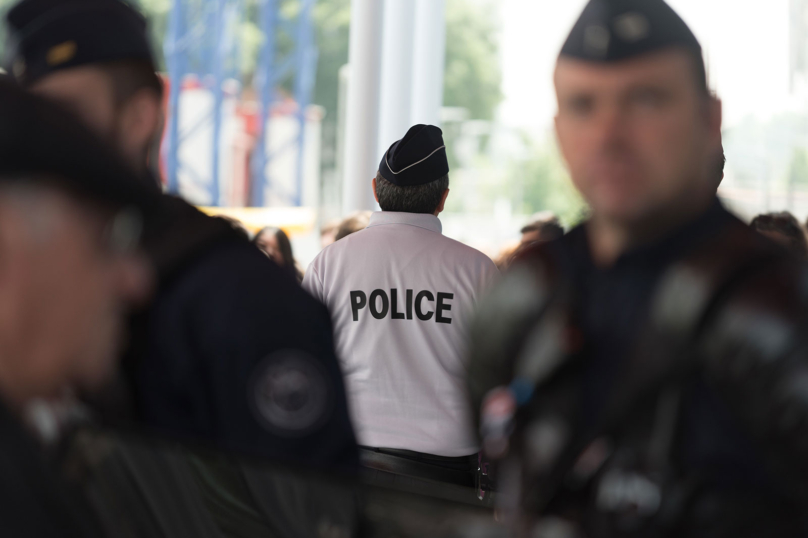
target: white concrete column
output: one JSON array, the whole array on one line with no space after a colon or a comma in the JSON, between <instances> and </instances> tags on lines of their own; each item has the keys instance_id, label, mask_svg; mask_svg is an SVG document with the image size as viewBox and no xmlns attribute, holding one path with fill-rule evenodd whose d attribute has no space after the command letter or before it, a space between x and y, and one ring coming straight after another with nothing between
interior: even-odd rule
<instances>
[{"instance_id":1,"label":"white concrete column","mask_svg":"<svg viewBox=\"0 0 808 538\"><path fill-rule=\"evenodd\" d=\"M443 102L443 86L445 62L446 22L446 0L416 0L414 56L413 96L411 124L440 124L440 112Z\"/></svg>"},{"instance_id":2,"label":"white concrete column","mask_svg":"<svg viewBox=\"0 0 808 538\"><path fill-rule=\"evenodd\" d=\"M414 61L415 21L416 3L412 0L385 0L383 33L381 97L379 142L377 152L379 159L392 143L402 138L411 125Z\"/></svg>"},{"instance_id":3,"label":"white concrete column","mask_svg":"<svg viewBox=\"0 0 808 538\"><path fill-rule=\"evenodd\" d=\"M343 212L347 214L353 211L373 208L375 203L371 189L371 181L376 172L378 156L377 151L378 139L383 10L383 2L379 0L352 0L349 54L349 74L346 121L345 157L343 175Z\"/></svg>"}]
</instances>

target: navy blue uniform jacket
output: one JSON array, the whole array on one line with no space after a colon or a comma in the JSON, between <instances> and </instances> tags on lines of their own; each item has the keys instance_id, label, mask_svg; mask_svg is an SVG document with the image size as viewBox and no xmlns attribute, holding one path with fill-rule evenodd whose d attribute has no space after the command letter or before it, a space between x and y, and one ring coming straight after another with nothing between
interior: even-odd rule
<instances>
[{"instance_id":1,"label":"navy blue uniform jacket","mask_svg":"<svg viewBox=\"0 0 808 538\"><path fill-rule=\"evenodd\" d=\"M159 293L135 336L136 351L127 368L138 416L149 427L171 435L208 442L218 447L257 457L301 462L323 467L353 467L358 460L356 444L348 413L343 382L334 350L331 323L326 308L310 296L286 273L238 233L226 233L204 245L161 282ZM207 226L213 220L194 211L189 217Z\"/></svg>"}]
</instances>

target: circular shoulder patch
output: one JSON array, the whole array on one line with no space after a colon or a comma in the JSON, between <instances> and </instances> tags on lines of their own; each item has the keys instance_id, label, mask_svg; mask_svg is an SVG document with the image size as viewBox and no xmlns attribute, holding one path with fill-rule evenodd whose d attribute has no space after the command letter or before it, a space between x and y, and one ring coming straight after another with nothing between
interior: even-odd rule
<instances>
[{"instance_id":1,"label":"circular shoulder patch","mask_svg":"<svg viewBox=\"0 0 808 538\"><path fill-rule=\"evenodd\" d=\"M249 389L249 395L251 406L262 426L273 433L281 436L292 437L307 435L320 428L327 420L331 412L332 392L325 369L313 356L301 350L283 350L269 355L260 363L252 377Z\"/></svg>"}]
</instances>

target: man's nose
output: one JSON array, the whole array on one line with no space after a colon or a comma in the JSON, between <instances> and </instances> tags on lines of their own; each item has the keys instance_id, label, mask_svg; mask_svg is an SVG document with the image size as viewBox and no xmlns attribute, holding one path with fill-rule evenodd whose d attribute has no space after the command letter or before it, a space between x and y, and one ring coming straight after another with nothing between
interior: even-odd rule
<instances>
[{"instance_id":1,"label":"man's nose","mask_svg":"<svg viewBox=\"0 0 808 538\"><path fill-rule=\"evenodd\" d=\"M613 105L611 106L603 107L598 115L596 123L596 137L600 147L604 149L610 149L622 147L625 143L627 126L625 115L619 106Z\"/></svg>"}]
</instances>

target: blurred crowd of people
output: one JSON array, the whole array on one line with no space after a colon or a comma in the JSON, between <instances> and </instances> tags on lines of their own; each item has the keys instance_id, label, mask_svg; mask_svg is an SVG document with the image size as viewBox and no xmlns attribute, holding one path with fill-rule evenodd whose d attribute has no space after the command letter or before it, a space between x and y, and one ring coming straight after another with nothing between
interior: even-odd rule
<instances>
[{"instance_id":1,"label":"blurred crowd of people","mask_svg":"<svg viewBox=\"0 0 808 538\"><path fill-rule=\"evenodd\" d=\"M760 214L754 217L750 223L751 227L770 239L780 244L798 256L808 258L808 221L801 223L794 215L787 211ZM558 216L548 210L531 216L528 221L520 230L520 239L506 244L493 260L500 271L506 271L518 256L521 250L533 244L551 241L563 237L565 230ZM253 242L279 265L292 271L300 283L303 279L303 270L294 257L290 240L286 233L280 228L264 228L254 235ZM320 229L321 247L325 248L334 242L367 227L372 211L356 212L344 219L330 222Z\"/></svg>"}]
</instances>

